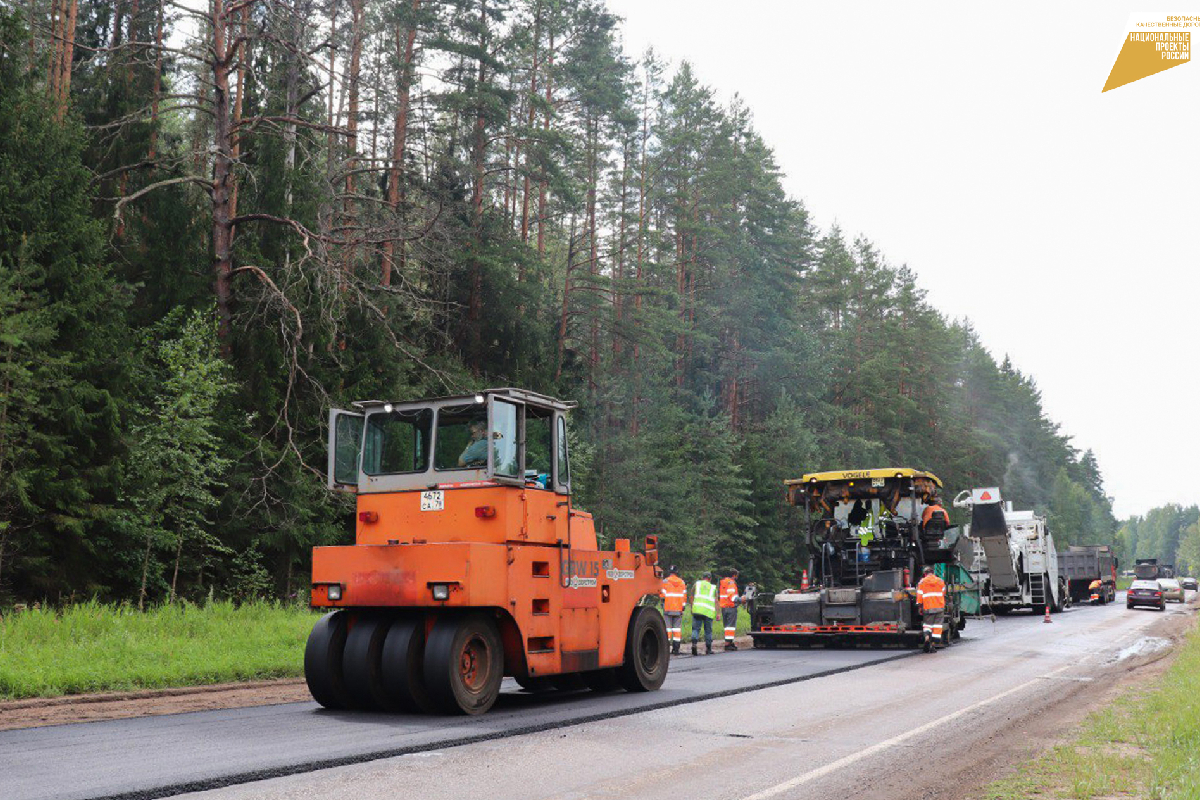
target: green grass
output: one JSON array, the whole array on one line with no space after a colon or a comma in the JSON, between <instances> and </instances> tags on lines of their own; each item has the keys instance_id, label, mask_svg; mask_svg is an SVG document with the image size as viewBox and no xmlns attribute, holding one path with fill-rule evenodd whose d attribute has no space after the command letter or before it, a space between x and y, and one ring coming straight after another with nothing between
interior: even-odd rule
<instances>
[{"instance_id":1,"label":"green grass","mask_svg":"<svg viewBox=\"0 0 1200 800\"><path fill-rule=\"evenodd\" d=\"M109 606L91 602L60 610L28 610L0 617L0 699L55 696L78 693L194 685L302 675L303 646L317 615L304 607L262 603L246 604L236 608L231 603L212 603L203 608L191 605L160 606L142 614L130 608Z\"/></svg>"},{"instance_id":2,"label":"green grass","mask_svg":"<svg viewBox=\"0 0 1200 800\"><path fill-rule=\"evenodd\" d=\"M1123 591L1128 590L1135 578L1131 577L1118 577L1116 584L1117 591Z\"/></svg>"},{"instance_id":3,"label":"green grass","mask_svg":"<svg viewBox=\"0 0 1200 800\"><path fill-rule=\"evenodd\" d=\"M202 607L191 605L165 605L141 614L132 608L88 602L61 610L43 609L26 610L0 617L0 700L99 692L187 686L302 675L303 647L318 614L303 607L264 603L236 606L222 601ZM751 622L745 609L739 609L738 634L747 633ZM684 636L690 637L691 611L684 614ZM714 624L714 640L722 640L722 625L719 619Z\"/></svg>"},{"instance_id":4,"label":"green grass","mask_svg":"<svg viewBox=\"0 0 1200 800\"><path fill-rule=\"evenodd\" d=\"M1018 770L1015 776L989 786L982 796L988 800L1028 800L1033 797L1048 800L1090 800L1101 797L1133 797L1149 800L1194 800L1200 797L1200 630L1194 629L1187 637L1170 669L1151 686L1125 693L1114 704L1088 718L1077 740L1054 748Z\"/></svg>"}]
</instances>

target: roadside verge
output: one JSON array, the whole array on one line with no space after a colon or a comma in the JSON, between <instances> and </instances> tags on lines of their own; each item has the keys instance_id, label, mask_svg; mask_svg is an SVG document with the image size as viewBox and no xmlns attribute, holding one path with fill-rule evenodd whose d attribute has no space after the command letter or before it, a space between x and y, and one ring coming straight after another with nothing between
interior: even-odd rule
<instances>
[{"instance_id":1,"label":"roadside verge","mask_svg":"<svg viewBox=\"0 0 1200 800\"><path fill-rule=\"evenodd\" d=\"M1070 737L1015 769L1012 774L990 785L976 795L983 800L1027 800L1031 798L1085 800L1116 798L1154 798L1158 800L1195 800L1200 794L1200 631L1193 615L1182 632L1173 633L1167 625L1156 626L1149 635L1120 653L1112 668L1121 670L1123 661L1130 665L1120 680L1121 689L1104 708L1091 714Z\"/></svg>"}]
</instances>

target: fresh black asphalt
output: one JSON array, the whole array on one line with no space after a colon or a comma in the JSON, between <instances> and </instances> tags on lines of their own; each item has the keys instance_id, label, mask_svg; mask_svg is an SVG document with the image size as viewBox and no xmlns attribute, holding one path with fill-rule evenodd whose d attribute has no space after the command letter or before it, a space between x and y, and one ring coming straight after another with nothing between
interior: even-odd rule
<instances>
[{"instance_id":1,"label":"fresh black asphalt","mask_svg":"<svg viewBox=\"0 0 1200 800\"><path fill-rule=\"evenodd\" d=\"M489 713L478 717L441 717L328 711L311 702L66 725L0 732L0 793L8 800L76 800L99 798L145 800L525 734L675 706L823 677L914 654L908 650L816 650L753 650L674 659L665 685L657 692L632 694L621 691L600 695L589 692L527 694L507 679L497 704Z\"/></svg>"}]
</instances>

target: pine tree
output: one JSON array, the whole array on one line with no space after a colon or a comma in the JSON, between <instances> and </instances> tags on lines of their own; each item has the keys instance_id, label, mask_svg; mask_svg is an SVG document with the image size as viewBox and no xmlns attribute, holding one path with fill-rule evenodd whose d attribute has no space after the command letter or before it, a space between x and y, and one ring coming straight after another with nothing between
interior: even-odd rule
<instances>
[{"instance_id":1,"label":"pine tree","mask_svg":"<svg viewBox=\"0 0 1200 800\"><path fill-rule=\"evenodd\" d=\"M0 323L0 378L9 388L0 397L0 506L9 585L20 596L58 596L101 590L110 579L113 555L101 542L120 482L122 391L129 365L123 317L127 296L102 259L102 227L92 218L89 197L90 175L80 162L84 142L81 128L70 114L57 121L58 98L46 98L13 58L0 57L0 192L0 302L6 307ZM11 12L0 11L0 53L20 52L26 36Z\"/></svg>"}]
</instances>

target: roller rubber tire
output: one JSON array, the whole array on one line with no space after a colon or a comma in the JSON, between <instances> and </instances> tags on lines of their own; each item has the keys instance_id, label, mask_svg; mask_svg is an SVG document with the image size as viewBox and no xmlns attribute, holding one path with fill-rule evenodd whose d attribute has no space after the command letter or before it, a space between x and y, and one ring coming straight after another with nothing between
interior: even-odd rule
<instances>
[{"instance_id":1,"label":"roller rubber tire","mask_svg":"<svg viewBox=\"0 0 1200 800\"><path fill-rule=\"evenodd\" d=\"M654 608L644 606L635 609L630 621L624 652L624 663L618 669L618 677L621 684L629 692L653 691L660 688L666 677L669 661L669 645L663 616Z\"/></svg>"},{"instance_id":2,"label":"roller rubber tire","mask_svg":"<svg viewBox=\"0 0 1200 800\"><path fill-rule=\"evenodd\" d=\"M392 621L382 647L380 657L384 688L391 701L400 710L411 712L433 713L436 707L426 686L424 674L424 625L422 620L402 617Z\"/></svg>"},{"instance_id":3,"label":"roller rubber tire","mask_svg":"<svg viewBox=\"0 0 1200 800\"><path fill-rule=\"evenodd\" d=\"M389 694L383 680L381 651L392 620L380 615L361 615L349 630L344 648L343 663L343 675L347 691L354 707L366 710L395 711L399 707Z\"/></svg>"},{"instance_id":4,"label":"roller rubber tire","mask_svg":"<svg viewBox=\"0 0 1200 800\"><path fill-rule=\"evenodd\" d=\"M503 677L504 659L500 636L494 621L485 616L476 614L467 616L443 615L436 622L426 642L424 665L425 682L435 705L443 712L473 715L485 713L496 702Z\"/></svg>"},{"instance_id":5,"label":"roller rubber tire","mask_svg":"<svg viewBox=\"0 0 1200 800\"><path fill-rule=\"evenodd\" d=\"M326 708L337 710L351 707L352 700L346 686L343 671L343 654L348 630L348 617L345 611L339 610L323 616L314 626L307 640L304 657L304 669L306 682L314 700Z\"/></svg>"},{"instance_id":6,"label":"roller rubber tire","mask_svg":"<svg viewBox=\"0 0 1200 800\"><path fill-rule=\"evenodd\" d=\"M586 672L581 675L583 682L589 690L598 693L605 693L613 691L620 687L620 683L616 668L610 668Z\"/></svg>"}]
</instances>

